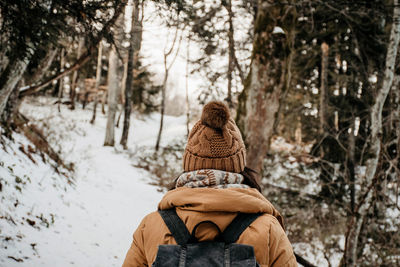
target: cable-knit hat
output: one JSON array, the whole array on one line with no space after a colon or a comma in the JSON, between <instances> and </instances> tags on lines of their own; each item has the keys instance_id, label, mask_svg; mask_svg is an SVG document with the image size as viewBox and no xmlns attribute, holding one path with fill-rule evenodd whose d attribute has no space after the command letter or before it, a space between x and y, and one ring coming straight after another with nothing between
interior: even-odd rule
<instances>
[{"instance_id":1,"label":"cable-knit hat","mask_svg":"<svg viewBox=\"0 0 400 267\"><path fill-rule=\"evenodd\" d=\"M223 102L214 101L205 105L203 109L201 119L195 124L190 133L183 157L183 167L185 172L203 169L216 169L239 173L244 170L246 163L245 159L246 155L245 146L240 132L234 120L230 116L229 108Z\"/></svg>"}]
</instances>

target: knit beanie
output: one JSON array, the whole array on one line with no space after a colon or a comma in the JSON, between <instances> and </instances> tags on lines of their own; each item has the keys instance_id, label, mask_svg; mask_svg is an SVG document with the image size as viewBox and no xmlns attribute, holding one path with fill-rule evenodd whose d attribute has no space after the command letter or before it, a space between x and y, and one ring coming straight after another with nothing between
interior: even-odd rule
<instances>
[{"instance_id":1,"label":"knit beanie","mask_svg":"<svg viewBox=\"0 0 400 267\"><path fill-rule=\"evenodd\" d=\"M246 155L245 146L240 132L234 120L230 116L229 108L223 103L216 100L205 105L202 112L201 119L195 124L190 133L183 157L183 167L185 172L203 169L215 169L238 173L244 170L246 163L245 159Z\"/></svg>"}]
</instances>

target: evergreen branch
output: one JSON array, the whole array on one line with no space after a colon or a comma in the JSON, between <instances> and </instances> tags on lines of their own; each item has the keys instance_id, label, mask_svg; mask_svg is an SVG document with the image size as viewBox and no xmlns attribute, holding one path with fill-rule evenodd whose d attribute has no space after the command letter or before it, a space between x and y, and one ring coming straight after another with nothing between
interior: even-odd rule
<instances>
[{"instance_id":1,"label":"evergreen branch","mask_svg":"<svg viewBox=\"0 0 400 267\"><path fill-rule=\"evenodd\" d=\"M22 89L19 89L20 91L19 97L20 99L26 96L31 95L40 91L46 87L54 81L59 79L80 68L90 59L92 55L96 50L97 45L102 39L108 33L110 29L114 24L121 13L127 2L127 0L122 0L119 5L118 5L112 18L105 24L103 28L93 40L90 47L87 50L82 56L78 58L76 62L71 66L63 71L60 72L47 79L47 80L37 85L33 86L31 85Z\"/></svg>"}]
</instances>

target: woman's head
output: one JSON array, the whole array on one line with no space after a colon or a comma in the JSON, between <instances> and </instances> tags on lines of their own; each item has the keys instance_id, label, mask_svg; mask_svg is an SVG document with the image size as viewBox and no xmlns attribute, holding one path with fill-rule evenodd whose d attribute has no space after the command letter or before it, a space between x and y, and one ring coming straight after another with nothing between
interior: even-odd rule
<instances>
[{"instance_id":1,"label":"woman's head","mask_svg":"<svg viewBox=\"0 0 400 267\"><path fill-rule=\"evenodd\" d=\"M261 191L259 180L258 173L251 169L246 167L246 149L240 131L236 125L235 121L230 116L229 108L222 102L216 101L212 101L205 105L202 112L201 119L195 124L190 133L183 157L183 164L184 172L187 172L204 169L213 169L237 173L243 175L243 183L251 187ZM175 188L176 179L173 184Z\"/></svg>"},{"instance_id":2,"label":"woman's head","mask_svg":"<svg viewBox=\"0 0 400 267\"><path fill-rule=\"evenodd\" d=\"M203 169L215 169L239 173L245 170L246 162L246 152L244 143L240 132L234 121L230 116L229 108L224 103L217 101L213 101L204 106L201 118L193 127L189 135L188 140L183 157L183 167L185 172Z\"/></svg>"}]
</instances>

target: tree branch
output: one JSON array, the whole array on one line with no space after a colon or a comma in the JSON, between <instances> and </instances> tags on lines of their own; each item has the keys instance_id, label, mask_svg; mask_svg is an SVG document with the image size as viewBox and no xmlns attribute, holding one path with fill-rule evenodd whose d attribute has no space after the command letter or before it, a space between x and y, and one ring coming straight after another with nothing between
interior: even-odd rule
<instances>
[{"instance_id":1,"label":"tree branch","mask_svg":"<svg viewBox=\"0 0 400 267\"><path fill-rule=\"evenodd\" d=\"M301 256L296 253L294 253L296 258L296 261L305 267L317 267L305 259Z\"/></svg>"},{"instance_id":2,"label":"tree branch","mask_svg":"<svg viewBox=\"0 0 400 267\"><path fill-rule=\"evenodd\" d=\"M19 98L22 98L28 95L31 95L38 92L50 84L55 80L57 80L82 67L90 58L96 49L98 44L110 29L110 27L114 24L116 20L122 12L123 8L126 4L128 0L122 0L120 4L117 7L113 16L104 26L97 36L97 37L93 39L91 45L83 55L70 67L61 72L54 75L45 81L37 85L33 86L31 85L20 90Z\"/></svg>"}]
</instances>

